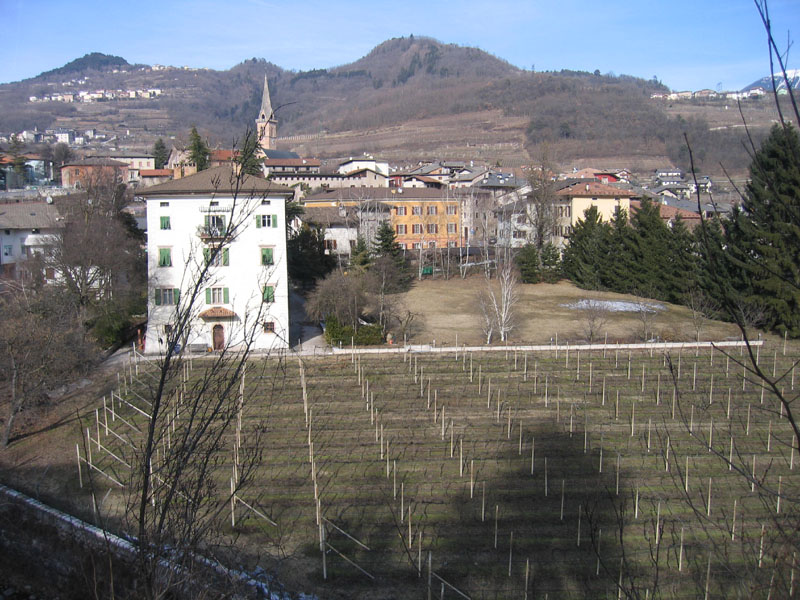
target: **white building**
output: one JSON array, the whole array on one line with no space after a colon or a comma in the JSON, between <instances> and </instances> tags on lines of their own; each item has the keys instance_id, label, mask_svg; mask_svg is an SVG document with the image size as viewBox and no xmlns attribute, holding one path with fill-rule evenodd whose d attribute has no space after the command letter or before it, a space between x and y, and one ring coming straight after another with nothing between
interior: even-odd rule
<instances>
[{"instance_id":1,"label":"white building","mask_svg":"<svg viewBox=\"0 0 800 600\"><path fill-rule=\"evenodd\" d=\"M0 276L11 278L20 278L22 263L37 253L45 253L63 224L63 220L53 204L42 202L0 204ZM49 280L53 280L54 274L48 270L44 276Z\"/></svg>"},{"instance_id":2,"label":"white building","mask_svg":"<svg viewBox=\"0 0 800 600\"><path fill-rule=\"evenodd\" d=\"M244 176L238 179L232 166L221 166L148 188L137 194L147 201L148 261L148 322L145 350L149 355L164 352L178 312L190 311L188 331L177 341L192 351L241 347L246 339L252 339L252 350L287 349L289 342L289 324L285 202L294 194L291 190L258 177Z\"/></svg>"}]
</instances>

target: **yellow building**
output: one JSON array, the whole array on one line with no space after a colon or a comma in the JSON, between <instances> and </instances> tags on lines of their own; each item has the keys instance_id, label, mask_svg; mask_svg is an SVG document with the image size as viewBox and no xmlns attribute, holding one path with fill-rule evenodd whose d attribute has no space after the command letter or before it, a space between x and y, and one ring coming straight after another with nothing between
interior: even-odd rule
<instances>
[{"instance_id":1,"label":"yellow building","mask_svg":"<svg viewBox=\"0 0 800 600\"><path fill-rule=\"evenodd\" d=\"M562 247L566 237L572 230L577 221L584 218L585 211L592 206L596 206L600 218L605 222L610 222L618 208L623 209L630 215L630 199L633 193L594 181L583 181L571 185L556 192L555 213L555 222L553 234L555 244Z\"/></svg>"},{"instance_id":2,"label":"yellow building","mask_svg":"<svg viewBox=\"0 0 800 600\"><path fill-rule=\"evenodd\" d=\"M365 187L361 188L332 189L304 198L304 204L310 207L335 206L360 208L361 212L369 213L370 209L380 203L383 212L389 208L390 222L395 231L398 243L405 249L461 247L463 243L461 204L461 194L446 189L442 190L426 188L390 188ZM369 232L358 232L365 237L370 238Z\"/></svg>"}]
</instances>

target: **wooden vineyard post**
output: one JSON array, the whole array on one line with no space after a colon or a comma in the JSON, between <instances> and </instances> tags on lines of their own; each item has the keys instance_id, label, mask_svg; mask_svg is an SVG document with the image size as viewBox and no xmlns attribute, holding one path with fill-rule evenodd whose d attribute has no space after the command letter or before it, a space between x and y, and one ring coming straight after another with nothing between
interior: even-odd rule
<instances>
[{"instance_id":1,"label":"wooden vineyard post","mask_svg":"<svg viewBox=\"0 0 800 600\"><path fill-rule=\"evenodd\" d=\"M546 498L548 494L548 475L547 462L547 458L545 455L544 462L544 494Z\"/></svg>"},{"instance_id":2,"label":"wooden vineyard post","mask_svg":"<svg viewBox=\"0 0 800 600\"><path fill-rule=\"evenodd\" d=\"M509 555L508 564L508 577L510 578L512 573L512 569L513 547L513 529L510 533Z\"/></svg>"},{"instance_id":3,"label":"wooden vineyard post","mask_svg":"<svg viewBox=\"0 0 800 600\"><path fill-rule=\"evenodd\" d=\"M428 551L427 564L428 569L427 590L427 600L432 600L432 591L431 587L432 579L432 560L431 553L432 552Z\"/></svg>"},{"instance_id":4,"label":"wooden vineyard post","mask_svg":"<svg viewBox=\"0 0 800 600\"><path fill-rule=\"evenodd\" d=\"M579 504L578 512L577 529L577 547L580 547L581 539L581 522L582 510L582 506L583 505Z\"/></svg>"},{"instance_id":5,"label":"wooden vineyard post","mask_svg":"<svg viewBox=\"0 0 800 600\"><path fill-rule=\"evenodd\" d=\"M498 523L499 509L499 505L496 504L495 508L494 531L494 548L496 551L498 544Z\"/></svg>"},{"instance_id":6,"label":"wooden vineyard post","mask_svg":"<svg viewBox=\"0 0 800 600\"><path fill-rule=\"evenodd\" d=\"M474 493L474 461L472 458L470 461L470 499L473 499Z\"/></svg>"},{"instance_id":7,"label":"wooden vineyard post","mask_svg":"<svg viewBox=\"0 0 800 600\"><path fill-rule=\"evenodd\" d=\"M681 526L680 537L679 553L678 558L678 572L682 572L683 559L684 549L684 526Z\"/></svg>"},{"instance_id":8,"label":"wooden vineyard post","mask_svg":"<svg viewBox=\"0 0 800 600\"><path fill-rule=\"evenodd\" d=\"M534 467L535 445L535 437L532 437L531 452L531 467L530 472L532 476L534 472Z\"/></svg>"},{"instance_id":9,"label":"wooden vineyard post","mask_svg":"<svg viewBox=\"0 0 800 600\"><path fill-rule=\"evenodd\" d=\"M323 580L327 581L326 547L326 543L325 528L320 518L320 549L322 556Z\"/></svg>"},{"instance_id":10,"label":"wooden vineyard post","mask_svg":"<svg viewBox=\"0 0 800 600\"><path fill-rule=\"evenodd\" d=\"M524 600L528 600L529 577L529 559L526 559L525 575L524 592Z\"/></svg>"},{"instance_id":11,"label":"wooden vineyard post","mask_svg":"<svg viewBox=\"0 0 800 600\"><path fill-rule=\"evenodd\" d=\"M82 480L81 463L80 448L79 444L76 444L77 465L78 467L79 486L82 490L83 487Z\"/></svg>"},{"instance_id":12,"label":"wooden vineyard post","mask_svg":"<svg viewBox=\"0 0 800 600\"><path fill-rule=\"evenodd\" d=\"M562 521L563 523L564 518L564 514L565 492L565 482L562 478L561 493L560 516L560 521Z\"/></svg>"},{"instance_id":13,"label":"wooden vineyard post","mask_svg":"<svg viewBox=\"0 0 800 600\"><path fill-rule=\"evenodd\" d=\"M481 514L481 521L485 523L485 482L486 484L485 479L482 483L482 493Z\"/></svg>"}]
</instances>

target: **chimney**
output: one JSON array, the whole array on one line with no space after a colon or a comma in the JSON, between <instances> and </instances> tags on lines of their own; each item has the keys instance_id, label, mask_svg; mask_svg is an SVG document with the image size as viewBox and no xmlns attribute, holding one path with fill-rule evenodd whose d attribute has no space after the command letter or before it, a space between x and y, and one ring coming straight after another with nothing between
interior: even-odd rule
<instances>
[{"instance_id":1,"label":"chimney","mask_svg":"<svg viewBox=\"0 0 800 600\"><path fill-rule=\"evenodd\" d=\"M585 186L585 191L587 191L588 192L590 188L589 184L587 183Z\"/></svg>"}]
</instances>

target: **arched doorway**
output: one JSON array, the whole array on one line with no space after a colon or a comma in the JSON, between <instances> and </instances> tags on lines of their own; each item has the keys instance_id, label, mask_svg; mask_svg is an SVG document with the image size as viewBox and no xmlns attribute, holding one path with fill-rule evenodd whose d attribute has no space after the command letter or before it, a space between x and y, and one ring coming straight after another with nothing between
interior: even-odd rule
<instances>
[{"instance_id":1,"label":"arched doorway","mask_svg":"<svg viewBox=\"0 0 800 600\"><path fill-rule=\"evenodd\" d=\"M213 328L213 350L221 350L224 348L225 340L224 327L220 324L216 324Z\"/></svg>"}]
</instances>

